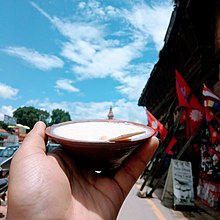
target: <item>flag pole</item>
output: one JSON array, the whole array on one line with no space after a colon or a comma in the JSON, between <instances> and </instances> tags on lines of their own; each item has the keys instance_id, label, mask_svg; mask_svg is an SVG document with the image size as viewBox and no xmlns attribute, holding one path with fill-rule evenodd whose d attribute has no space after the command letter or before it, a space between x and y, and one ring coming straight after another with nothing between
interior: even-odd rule
<instances>
[{"instance_id":1,"label":"flag pole","mask_svg":"<svg viewBox=\"0 0 220 220\"><path fill-rule=\"evenodd\" d=\"M164 146L167 140L167 137L170 132L168 130L168 132L167 136L166 136L164 141L160 144L153 156L149 163L147 165L142 174L140 178L144 178L144 181L140 189L140 191L142 191L147 182L150 177L150 176L154 177L154 175L152 176L153 173L156 173L157 168L156 164L157 166L158 161L161 157L161 156L159 157L157 156L161 154L159 153L164 153L165 146L164 148ZM169 118L172 111L171 111L175 103L176 99L176 97L175 96L169 108L165 118L165 123L167 122ZM152 166L149 172L149 167L152 165ZM169 140L170 142L170 138L171 138L170 136ZM159 166L160 167L161 167L160 163Z\"/></svg>"},{"instance_id":2,"label":"flag pole","mask_svg":"<svg viewBox=\"0 0 220 220\"><path fill-rule=\"evenodd\" d=\"M158 165L158 160L164 156L166 148L165 147L167 143L169 144L171 140L173 135L175 134L177 129L179 125L180 119L182 112L182 107L181 110L177 118L174 123L174 124L168 132L168 133L165 139L161 144L160 150L158 154L160 157L157 158L157 161L155 161L154 165L150 171L145 178L145 179L140 189L141 192L144 188L146 184L150 177L151 177L151 182L150 180L149 185L153 185L152 184L155 178L156 173L157 173L156 171L162 167L162 161L161 159ZM172 134L170 135L169 136L171 130L173 130ZM161 152L161 155L160 154ZM157 165L159 166L156 166Z\"/></svg>"},{"instance_id":3,"label":"flag pole","mask_svg":"<svg viewBox=\"0 0 220 220\"><path fill-rule=\"evenodd\" d=\"M191 144L196 137L200 131L202 127L202 125L200 125L197 129L195 133L191 136L184 146L182 147L180 151L177 155L176 159L179 159L186 150ZM166 170L162 176L156 183L152 188L149 193L146 193L145 197L152 198L153 193L158 187L162 180L164 180L167 175L168 171L168 169L166 169Z\"/></svg>"}]
</instances>

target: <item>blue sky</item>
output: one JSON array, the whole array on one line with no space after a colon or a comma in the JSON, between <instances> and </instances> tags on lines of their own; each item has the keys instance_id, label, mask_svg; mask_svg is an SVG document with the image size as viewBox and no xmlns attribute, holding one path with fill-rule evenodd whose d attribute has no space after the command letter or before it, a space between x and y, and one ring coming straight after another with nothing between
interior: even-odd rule
<instances>
[{"instance_id":1,"label":"blue sky","mask_svg":"<svg viewBox=\"0 0 220 220\"><path fill-rule=\"evenodd\" d=\"M112 106L115 119L126 120L143 123L148 121L143 107L138 107L137 102L153 68L158 59L158 55L163 46L165 35L173 8L172 0L144 0L102 0L98 1L94 0L81 1L77 0L51 0L43 1L37 0L33 1L23 0L19 1L0 0L0 115L0 121L5 114L12 116L12 112L18 107L31 106L51 112L54 108L59 108L69 112L72 120L87 119L106 119L110 106Z\"/></svg>"}]
</instances>

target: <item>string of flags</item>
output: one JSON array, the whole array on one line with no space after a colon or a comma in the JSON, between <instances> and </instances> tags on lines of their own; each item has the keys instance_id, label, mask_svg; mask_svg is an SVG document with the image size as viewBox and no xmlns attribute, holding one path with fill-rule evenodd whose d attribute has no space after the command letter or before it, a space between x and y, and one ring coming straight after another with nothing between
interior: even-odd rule
<instances>
[{"instance_id":1,"label":"string of flags","mask_svg":"<svg viewBox=\"0 0 220 220\"><path fill-rule=\"evenodd\" d=\"M206 119L207 124L208 124L211 141L212 145L213 144L217 141L220 145L220 132L218 127L220 123L220 119L218 117L215 113L215 110L219 108L220 104L220 98L217 96L209 89L204 85L203 90L203 102L205 111Z\"/></svg>"}]
</instances>

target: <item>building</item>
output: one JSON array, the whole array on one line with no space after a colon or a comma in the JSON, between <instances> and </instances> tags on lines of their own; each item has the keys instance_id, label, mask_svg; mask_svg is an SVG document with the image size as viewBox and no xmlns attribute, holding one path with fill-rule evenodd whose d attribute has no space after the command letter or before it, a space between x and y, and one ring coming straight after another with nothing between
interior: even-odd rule
<instances>
[{"instance_id":1,"label":"building","mask_svg":"<svg viewBox=\"0 0 220 220\"><path fill-rule=\"evenodd\" d=\"M138 105L145 107L174 134L177 139L178 146L177 153L186 145L187 141L184 136L185 134L180 127L174 133L175 122L178 114L180 114L178 106L179 105L176 90L176 80L175 71L178 70L191 88L191 92L197 97L200 103L202 103L202 93L204 84L216 94L220 97L220 1L216 0L211 1L181 0L174 0L174 8L164 41L164 46L160 52L158 61L155 65L139 99ZM202 125L201 135L196 137L187 147L181 158L192 162L193 166L195 182L195 189L198 189L197 194L208 205L216 209L220 209L220 183L219 176L215 179L207 179L207 177L201 176L202 163L204 162L204 151L203 147L208 141L205 135L206 128ZM217 143L217 146L212 146L216 156L215 161L208 151L206 159L211 163L217 163L216 167L219 173L220 153L220 143ZM219 108L215 113L220 118ZM219 122L217 126L219 130ZM197 143L197 148L194 147Z\"/></svg>"}]
</instances>

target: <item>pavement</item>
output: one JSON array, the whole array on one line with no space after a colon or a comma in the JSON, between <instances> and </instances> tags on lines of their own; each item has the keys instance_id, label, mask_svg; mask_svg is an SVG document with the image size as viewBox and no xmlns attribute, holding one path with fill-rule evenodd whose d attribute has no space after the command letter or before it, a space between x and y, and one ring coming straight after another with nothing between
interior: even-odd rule
<instances>
[{"instance_id":1,"label":"pavement","mask_svg":"<svg viewBox=\"0 0 220 220\"><path fill-rule=\"evenodd\" d=\"M170 203L165 204L165 202L161 200L163 189L161 188L157 189L153 194L152 198L141 198L137 196L137 194L143 182L139 179L130 192L123 205L116 220L220 220L220 211L214 210L206 206L199 200L195 198L195 207L190 210L184 209L186 210L174 210ZM144 191L151 189L146 186L142 192L146 192Z\"/></svg>"}]
</instances>

